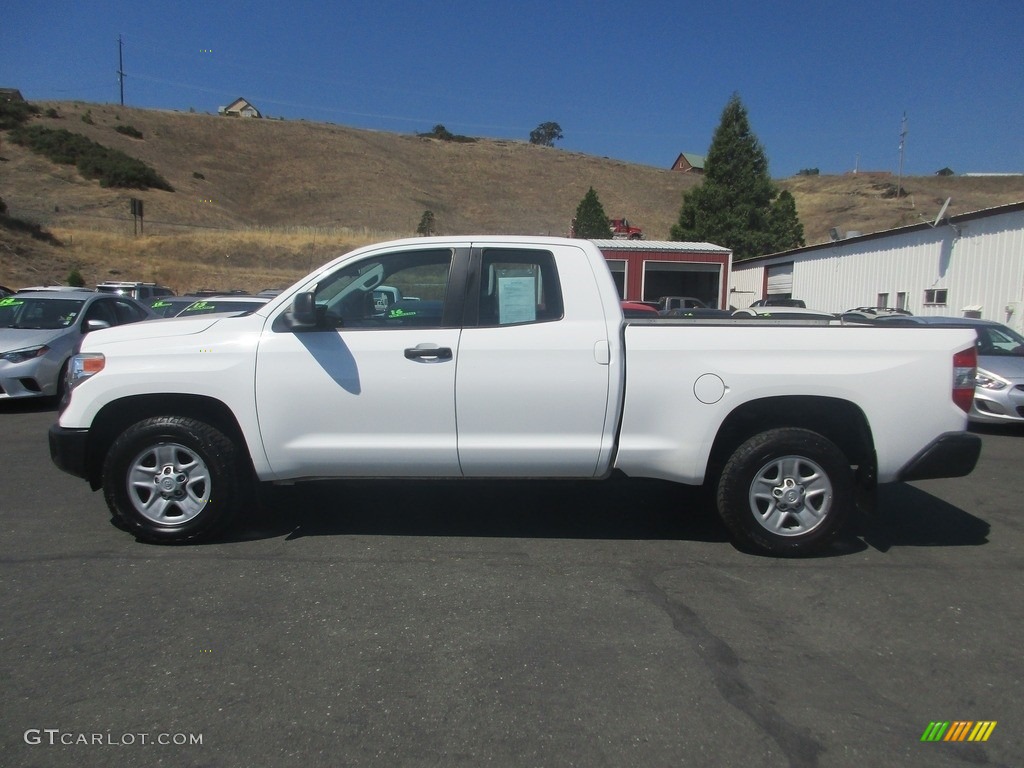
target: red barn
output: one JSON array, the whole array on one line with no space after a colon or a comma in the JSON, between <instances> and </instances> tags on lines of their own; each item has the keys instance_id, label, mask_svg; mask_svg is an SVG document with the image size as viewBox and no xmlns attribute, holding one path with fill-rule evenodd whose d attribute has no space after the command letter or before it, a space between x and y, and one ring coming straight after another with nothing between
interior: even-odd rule
<instances>
[{"instance_id":1,"label":"red barn","mask_svg":"<svg viewBox=\"0 0 1024 768\"><path fill-rule=\"evenodd\" d=\"M623 300L636 301L656 301L663 296L691 296L700 299L712 307L727 308L732 256L730 249L708 243L610 239L593 241L604 254Z\"/></svg>"}]
</instances>

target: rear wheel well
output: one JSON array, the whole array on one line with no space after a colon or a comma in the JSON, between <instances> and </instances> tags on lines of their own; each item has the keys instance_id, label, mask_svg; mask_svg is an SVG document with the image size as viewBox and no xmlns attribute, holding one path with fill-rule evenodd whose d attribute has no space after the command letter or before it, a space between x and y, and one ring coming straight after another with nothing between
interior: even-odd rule
<instances>
[{"instance_id":1,"label":"rear wheel well","mask_svg":"<svg viewBox=\"0 0 1024 768\"><path fill-rule=\"evenodd\" d=\"M784 428L802 428L819 434L834 443L857 469L858 481L873 482L875 471L875 454L872 435L867 419L862 410L851 402L834 398L811 396L784 396L745 403L729 414L721 426L711 451L707 476L708 481L715 482L725 464L740 445L753 436L771 429Z\"/></svg>"},{"instance_id":2,"label":"rear wheel well","mask_svg":"<svg viewBox=\"0 0 1024 768\"><path fill-rule=\"evenodd\" d=\"M237 445L245 446L245 440L237 420L229 407L219 400L203 396L161 393L134 396L111 402L101 409L93 420L89 435L88 456L88 480L94 490L102 486L102 469L105 458L114 440L130 426L145 419L160 416L190 417L214 426ZM249 456L247 448L242 455Z\"/></svg>"}]
</instances>

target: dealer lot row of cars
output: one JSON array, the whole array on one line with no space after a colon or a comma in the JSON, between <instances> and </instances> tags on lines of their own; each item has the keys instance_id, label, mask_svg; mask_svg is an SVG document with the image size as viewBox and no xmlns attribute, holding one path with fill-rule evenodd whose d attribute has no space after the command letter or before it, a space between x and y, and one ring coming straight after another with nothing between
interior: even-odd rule
<instances>
[{"instance_id":1,"label":"dealer lot row of cars","mask_svg":"<svg viewBox=\"0 0 1024 768\"><path fill-rule=\"evenodd\" d=\"M211 314L234 314L254 311L275 293L174 296L169 290L146 288L130 290L123 284L99 286L99 290L63 287L46 287L0 292L0 399L61 396L65 368L85 333L113 326L156 319ZM704 320L728 317L758 318L779 322L789 321L879 325L969 327L978 334L978 367L974 403L968 418L977 423L1024 423L1024 337L1005 325L985 320L957 317L913 316L902 310L860 307L839 316L799 307L757 306L742 310L679 309L662 312L661 316ZM659 317L657 311L637 303L623 302L623 311L628 319ZM140 301L128 294L141 292L150 294Z\"/></svg>"},{"instance_id":2,"label":"dealer lot row of cars","mask_svg":"<svg viewBox=\"0 0 1024 768\"><path fill-rule=\"evenodd\" d=\"M268 301L270 297L243 295L186 296L160 295L141 301L119 292L59 286L25 289L0 296L0 399L61 396L66 366L86 333L119 325L177 316L192 316L200 314L249 312Z\"/></svg>"}]
</instances>

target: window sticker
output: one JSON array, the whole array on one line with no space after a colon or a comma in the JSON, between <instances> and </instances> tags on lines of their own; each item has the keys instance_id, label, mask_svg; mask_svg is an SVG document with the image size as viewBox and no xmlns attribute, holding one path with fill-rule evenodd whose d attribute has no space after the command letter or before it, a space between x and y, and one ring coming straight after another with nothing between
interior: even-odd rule
<instances>
[{"instance_id":1,"label":"window sticker","mask_svg":"<svg viewBox=\"0 0 1024 768\"><path fill-rule=\"evenodd\" d=\"M397 308L390 311L388 314L388 319L398 319L415 316L419 313L415 311L408 311L401 308Z\"/></svg>"},{"instance_id":2,"label":"window sticker","mask_svg":"<svg viewBox=\"0 0 1024 768\"><path fill-rule=\"evenodd\" d=\"M532 276L518 276L502 275L499 271L498 277L499 323L503 325L526 322L532 322L536 320L536 279Z\"/></svg>"}]
</instances>

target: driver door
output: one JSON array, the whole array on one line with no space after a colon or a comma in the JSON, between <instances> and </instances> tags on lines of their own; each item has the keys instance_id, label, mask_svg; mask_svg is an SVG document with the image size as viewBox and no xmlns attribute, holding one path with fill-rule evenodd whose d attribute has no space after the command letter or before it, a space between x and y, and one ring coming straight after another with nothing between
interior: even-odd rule
<instances>
[{"instance_id":1,"label":"driver door","mask_svg":"<svg viewBox=\"0 0 1024 768\"><path fill-rule=\"evenodd\" d=\"M319 281L314 290L320 321L315 329L289 329L281 316L269 324L260 341L256 374L256 403L266 455L276 478L321 477L458 476L454 391L463 291L451 283L455 250L435 249L400 249L348 262Z\"/></svg>"}]
</instances>

